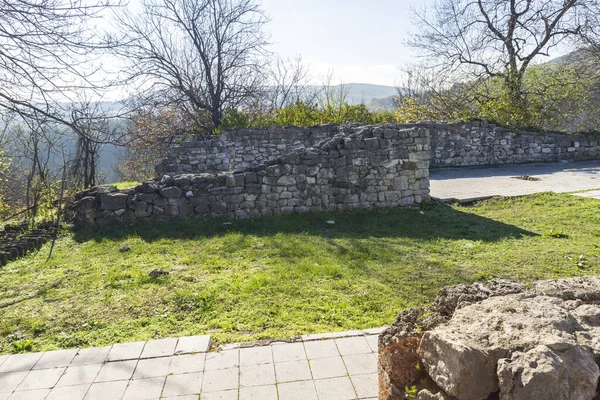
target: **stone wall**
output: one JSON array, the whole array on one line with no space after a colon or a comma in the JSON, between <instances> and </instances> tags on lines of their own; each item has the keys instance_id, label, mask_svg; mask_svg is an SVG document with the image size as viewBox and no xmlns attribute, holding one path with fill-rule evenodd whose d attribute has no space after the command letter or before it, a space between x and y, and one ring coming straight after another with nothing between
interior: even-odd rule
<instances>
[{"instance_id":1,"label":"stone wall","mask_svg":"<svg viewBox=\"0 0 600 400\"><path fill-rule=\"evenodd\" d=\"M268 160L275 159L293 150L309 148L324 140L330 139L344 130L344 127L332 124L305 128L293 127L258 129L242 129L230 130L220 134L202 139L184 141L180 144L171 148L166 158L156 167L156 171L160 176L167 175L207 173L216 173L224 171L238 171L258 165Z\"/></svg>"},{"instance_id":2,"label":"stone wall","mask_svg":"<svg viewBox=\"0 0 600 400\"><path fill-rule=\"evenodd\" d=\"M428 124L431 134L431 167L454 167L549 162L563 160L600 160L600 135L580 135L545 133L506 129L484 122L475 121L475 122L455 124L437 123Z\"/></svg>"},{"instance_id":3,"label":"stone wall","mask_svg":"<svg viewBox=\"0 0 600 400\"><path fill-rule=\"evenodd\" d=\"M475 122L450 124L439 122L395 125L400 129L425 128L430 131L431 157L431 167L454 167L549 162L561 160L591 160L600 159L600 135L577 135L545 133L505 129L485 122ZM168 156L155 168L159 176L180 174L215 173L226 171L240 171L279 157L293 150L310 148L339 134L353 127L329 124L307 128L294 127L261 129L244 129L232 130L206 139L186 141L170 149Z\"/></svg>"},{"instance_id":4,"label":"stone wall","mask_svg":"<svg viewBox=\"0 0 600 400\"><path fill-rule=\"evenodd\" d=\"M600 376L600 277L595 277L578 278L535 282L528 288L516 282L501 280L491 281L485 284L461 285L442 289L434 303L428 307L409 309L399 314L395 322L380 335L378 364L379 382L379 400L403 400L410 397L419 400L530 400L539 399L568 400L576 399L585 400L600 399L598 380Z\"/></svg>"},{"instance_id":5,"label":"stone wall","mask_svg":"<svg viewBox=\"0 0 600 400\"><path fill-rule=\"evenodd\" d=\"M0 229L0 267L18 258L26 255L29 251L38 249L45 243L50 240L56 234L57 228L51 223L43 223L36 229L30 230L26 224L6 225Z\"/></svg>"},{"instance_id":6,"label":"stone wall","mask_svg":"<svg viewBox=\"0 0 600 400\"><path fill-rule=\"evenodd\" d=\"M171 176L165 175L158 180L146 182L132 190L118 191L114 188L101 187L80 193L74 206L77 221L89 224L103 224L121 221L126 222L137 220L165 220L184 217L242 219L296 212L347 210L386 207L413 206L429 200L429 131L423 128L400 129L393 125L359 127L337 127L338 134L312 148L292 151L280 157L238 172L187 174Z\"/></svg>"}]
</instances>

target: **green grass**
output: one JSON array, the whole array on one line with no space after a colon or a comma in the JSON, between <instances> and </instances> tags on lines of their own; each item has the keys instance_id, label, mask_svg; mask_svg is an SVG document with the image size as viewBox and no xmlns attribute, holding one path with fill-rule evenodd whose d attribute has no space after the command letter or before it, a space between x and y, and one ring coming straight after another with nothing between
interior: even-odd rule
<instances>
[{"instance_id":1,"label":"green grass","mask_svg":"<svg viewBox=\"0 0 600 400\"><path fill-rule=\"evenodd\" d=\"M130 189L135 187L141 184L140 182L132 181L120 181L122 182L118 182L110 184L111 186L115 186L117 189L122 190Z\"/></svg>"},{"instance_id":2,"label":"green grass","mask_svg":"<svg viewBox=\"0 0 600 400\"><path fill-rule=\"evenodd\" d=\"M436 204L423 210L408 209L295 215L234 222L229 232L222 227L222 221L194 221L82 230L68 233L57 242L53 257L46 263L48 246L29 256L0 268L0 352L13 352L12 340L33 340L33 351L114 343L182 335L211 334L218 343L289 337L300 334L374 327L392 322L400 310L430 302L442 286L498 278L510 278L526 282L538 279L600 274L600 201L558 194L542 194L520 198L487 200L470 206ZM149 278L149 272L160 267L171 272L167 277ZM130 246L131 252L119 252L121 245Z\"/></svg>"}]
</instances>

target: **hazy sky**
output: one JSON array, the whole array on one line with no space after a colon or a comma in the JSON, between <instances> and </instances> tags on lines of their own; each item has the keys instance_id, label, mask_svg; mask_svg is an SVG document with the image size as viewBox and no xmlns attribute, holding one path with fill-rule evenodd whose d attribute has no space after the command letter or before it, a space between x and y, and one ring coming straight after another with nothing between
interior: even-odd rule
<instances>
[{"instance_id":1,"label":"hazy sky","mask_svg":"<svg viewBox=\"0 0 600 400\"><path fill-rule=\"evenodd\" d=\"M275 52L290 57L299 55L310 65L314 79L318 80L330 70L334 70L337 81L394 85L400 77L399 66L411 60L416 55L403 44L412 28L411 21L411 8L422 7L429 0L261 0L265 11L271 17L271 22L267 25Z\"/></svg>"}]
</instances>

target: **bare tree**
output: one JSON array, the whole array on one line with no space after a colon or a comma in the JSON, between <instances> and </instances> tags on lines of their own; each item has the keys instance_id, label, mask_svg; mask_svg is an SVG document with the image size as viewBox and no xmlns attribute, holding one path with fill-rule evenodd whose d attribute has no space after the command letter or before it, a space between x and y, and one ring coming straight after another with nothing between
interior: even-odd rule
<instances>
[{"instance_id":1,"label":"bare tree","mask_svg":"<svg viewBox=\"0 0 600 400\"><path fill-rule=\"evenodd\" d=\"M203 113L209 114L213 127L219 127L224 111L228 108L236 108L249 98L259 93L263 80L263 63L267 41L262 26L268 21L255 0L143 0L141 13L134 15L129 11L118 14L119 23L127 44L118 51L128 64L127 72L131 81L147 94L148 99L160 104L175 104L192 116L201 116L199 124L203 122Z\"/></svg>"},{"instance_id":2,"label":"bare tree","mask_svg":"<svg viewBox=\"0 0 600 400\"><path fill-rule=\"evenodd\" d=\"M124 121L116 118L99 102L95 102L88 99L84 99L72 105L70 121L70 126L77 138L76 151L70 163L70 177L72 185L87 188L94 186L98 183L97 166L101 150L105 144L125 144L128 139L125 134L126 129Z\"/></svg>"},{"instance_id":3,"label":"bare tree","mask_svg":"<svg viewBox=\"0 0 600 400\"><path fill-rule=\"evenodd\" d=\"M334 84L335 74L333 70L330 70L322 79L322 91L319 97L320 104L323 109L334 109L339 111L342 107L346 103L350 88L347 84L343 83L336 85Z\"/></svg>"},{"instance_id":4,"label":"bare tree","mask_svg":"<svg viewBox=\"0 0 600 400\"><path fill-rule=\"evenodd\" d=\"M68 125L68 121L62 106L68 103L73 92L82 88L97 89L104 85L95 80L100 68L98 61L101 52L114 44L103 39L101 32L91 30L91 21L102 16L104 11L111 6L110 0L0 0L0 108L18 113L24 118L36 119L43 117Z\"/></svg>"},{"instance_id":5,"label":"bare tree","mask_svg":"<svg viewBox=\"0 0 600 400\"><path fill-rule=\"evenodd\" d=\"M277 55L271 63L268 73L268 84L267 95L269 102L269 109L274 110L281 109L290 104L299 101L309 104L314 103L320 94L320 89L311 84L311 78L308 65L304 63L301 57L289 58L284 58Z\"/></svg>"},{"instance_id":6,"label":"bare tree","mask_svg":"<svg viewBox=\"0 0 600 400\"><path fill-rule=\"evenodd\" d=\"M433 8L417 14L418 32L409 43L421 51L429 59L431 64L453 72L465 73L475 77L498 78L503 81L507 89L511 102L521 109L526 111L523 89L523 79L526 71L540 56L548 56L551 50L581 35L585 27L589 27L600 10L600 6L597 0L439 0Z\"/></svg>"},{"instance_id":7,"label":"bare tree","mask_svg":"<svg viewBox=\"0 0 600 400\"><path fill-rule=\"evenodd\" d=\"M2 193L13 209L24 208L24 214L32 223L38 214L41 205L52 200L54 195L53 191L57 178L57 169L61 167L56 164L55 156L62 151L61 145L65 145L58 138L62 133L57 128L57 123L42 115L33 115L29 118L19 118L7 124L6 137L6 142L12 157L8 180L2 187Z\"/></svg>"}]
</instances>

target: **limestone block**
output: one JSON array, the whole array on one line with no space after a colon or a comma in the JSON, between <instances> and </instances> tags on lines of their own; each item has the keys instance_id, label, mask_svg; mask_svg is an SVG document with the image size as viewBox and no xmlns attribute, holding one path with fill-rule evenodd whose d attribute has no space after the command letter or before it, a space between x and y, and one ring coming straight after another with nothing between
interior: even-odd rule
<instances>
[{"instance_id":1,"label":"limestone block","mask_svg":"<svg viewBox=\"0 0 600 400\"><path fill-rule=\"evenodd\" d=\"M296 179L294 176L288 175L284 175L286 176L281 176L277 181L277 183L278 185L287 186L296 184Z\"/></svg>"},{"instance_id":2,"label":"limestone block","mask_svg":"<svg viewBox=\"0 0 600 400\"><path fill-rule=\"evenodd\" d=\"M568 400L590 400L595 396L600 372L591 352L581 346L576 346L563 350L553 350L547 346L542 345L525 352L514 352L510 358L500 359L497 368L502 400L518 400L543 399Z\"/></svg>"},{"instance_id":3,"label":"limestone block","mask_svg":"<svg viewBox=\"0 0 600 400\"><path fill-rule=\"evenodd\" d=\"M165 187L167 188L160 189L160 194L164 197L168 199L177 199L181 198L183 192L180 188L176 187Z\"/></svg>"},{"instance_id":4,"label":"limestone block","mask_svg":"<svg viewBox=\"0 0 600 400\"><path fill-rule=\"evenodd\" d=\"M102 194L100 198L101 200L101 209L106 210L112 210L123 209L127 207L127 202L129 195L122 193L110 193L106 194Z\"/></svg>"},{"instance_id":5,"label":"limestone block","mask_svg":"<svg viewBox=\"0 0 600 400\"><path fill-rule=\"evenodd\" d=\"M96 208L98 204L97 200L95 196L86 196L88 197L84 197L78 202L77 207L78 212L82 212L86 210L91 210Z\"/></svg>"}]
</instances>

